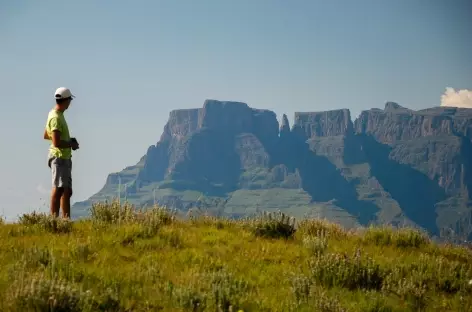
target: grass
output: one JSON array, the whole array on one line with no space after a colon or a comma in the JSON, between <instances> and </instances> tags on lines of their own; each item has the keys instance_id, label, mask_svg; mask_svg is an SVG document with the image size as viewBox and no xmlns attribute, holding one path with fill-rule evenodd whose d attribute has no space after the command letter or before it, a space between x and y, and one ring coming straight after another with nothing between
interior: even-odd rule
<instances>
[{"instance_id":1,"label":"grass","mask_svg":"<svg viewBox=\"0 0 472 312\"><path fill-rule=\"evenodd\" d=\"M472 311L472 252L462 247L435 245L422 232L412 229L396 230L384 227L374 227L361 230L345 230L341 226L322 220L303 220L299 222L281 213L263 214L256 218L239 221L205 216L193 217L185 221L177 218L175 212L159 207L139 211L130 205L113 202L94 205L90 219L73 222L56 219L37 213L23 215L17 224L0 223L0 311L325 311Z\"/></svg>"}]
</instances>

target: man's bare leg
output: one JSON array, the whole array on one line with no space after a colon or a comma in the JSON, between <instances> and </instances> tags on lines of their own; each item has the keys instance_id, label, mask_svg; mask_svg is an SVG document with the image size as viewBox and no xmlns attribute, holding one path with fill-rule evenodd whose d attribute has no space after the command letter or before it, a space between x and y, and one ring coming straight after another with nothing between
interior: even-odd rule
<instances>
[{"instance_id":1,"label":"man's bare leg","mask_svg":"<svg viewBox=\"0 0 472 312\"><path fill-rule=\"evenodd\" d=\"M56 187L52 188L50 206L50 212L52 216L57 217L59 216L59 212L60 208L61 197L63 194L63 189L61 188L54 188Z\"/></svg>"},{"instance_id":2,"label":"man's bare leg","mask_svg":"<svg viewBox=\"0 0 472 312\"><path fill-rule=\"evenodd\" d=\"M70 199L72 194L72 190L69 188L65 188L60 199L61 206L62 210L62 217L65 218L70 218Z\"/></svg>"}]
</instances>

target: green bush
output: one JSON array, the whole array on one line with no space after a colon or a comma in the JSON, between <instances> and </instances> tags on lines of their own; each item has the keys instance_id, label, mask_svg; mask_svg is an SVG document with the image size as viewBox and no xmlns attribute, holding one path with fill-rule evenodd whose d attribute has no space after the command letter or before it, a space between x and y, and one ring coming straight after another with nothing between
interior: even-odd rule
<instances>
[{"instance_id":1,"label":"green bush","mask_svg":"<svg viewBox=\"0 0 472 312\"><path fill-rule=\"evenodd\" d=\"M157 206L157 205L147 209L136 209L134 206L127 202L121 203L117 200L114 200L110 203L93 203L91 210L91 220L100 224L117 224L136 223L140 223L150 227L157 227L161 225L169 224L175 220L176 211L168 209L164 207Z\"/></svg>"},{"instance_id":2,"label":"green bush","mask_svg":"<svg viewBox=\"0 0 472 312\"><path fill-rule=\"evenodd\" d=\"M419 248L424 246L430 243L430 240L426 234L421 231L417 229L404 228L400 229L395 229L387 227L369 227L363 237L365 242L369 243L373 243L380 246L386 246L390 245L401 248Z\"/></svg>"},{"instance_id":3,"label":"green bush","mask_svg":"<svg viewBox=\"0 0 472 312\"><path fill-rule=\"evenodd\" d=\"M303 240L303 243L306 248L309 249L310 253L315 256L320 256L324 254L328 247L328 239L322 236L305 236Z\"/></svg>"},{"instance_id":4,"label":"green bush","mask_svg":"<svg viewBox=\"0 0 472 312\"><path fill-rule=\"evenodd\" d=\"M382 288L382 283L386 275L385 271L369 257L362 258L358 250L353 256L338 254L329 254L325 256L312 259L309 264L312 278L324 285L330 287L343 287L351 290L358 289L371 289L378 290Z\"/></svg>"},{"instance_id":5,"label":"green bush","mask_svg":"<svg viewBox=\"0 0 472 312\"><path fill-rule=\"evenodd\" d=\"M246 221L255 236L270 238L286 238L284 239L292 238L296 231L295 226L295 218L290 217L282 212L264 212L259 216L253 219L246 219Z\"/></svg>"},{"instance_id":6,"label":"green bush","mask_svg":"<svg viewBox=\"0 0 472 312\"><path fill-rule=\"evenodd\" d=\"M11 287L10 294L8 298L8 307L10 311L50 311L73 312L83 311L81 304L83 294L78 288L64 280L58 279L50 279L44 276L38 275L28 277L24 280L16 280Z\"/></svg>"},{"instance_id":7,"label":"green bush","mask_svg":"<svg viewBox=\"0 0 472 312\"><path fill-rule=\"evenodd\" d=\"M72 231L73 227L72 222L68 219L61 218L59 217L55 217L51 215L43 213L32 212L32 213L23 214L19 219L18 223L27 226L34 226L51 233L68 233Z\"/></svg>"},{"instance_id":8,"label":"green bush","mask_svg":"<svg viewBox=\"0 0 472 312\"><path fill-rule=\"evenodd\" d=\"M298 232L303 236L317 236L321 237L341 239L347 237L348 234L346 230L341 226L339 224L333 223L323 219L305 219L298 223Z\"/></svg>"},{"instance_id":9,"label":"green bush","mask_svg":"<svg viewBox=\"0 0 472 312\"><path fill-rule=\"evenodd\" d=\"M417 292L423 292L423 288L431 289L437 292L449 294L455 294L460 292L472 294L472 288L469 282L472 277L472 263L463 263L455 261L449 261L442 257L436 258L426 255L421 255L417 261L409 264L398 264L394 266L384 284L384 289L400 293L403 293L405 288L412 289L417 289Z\"/></svg>"}]
</instances>

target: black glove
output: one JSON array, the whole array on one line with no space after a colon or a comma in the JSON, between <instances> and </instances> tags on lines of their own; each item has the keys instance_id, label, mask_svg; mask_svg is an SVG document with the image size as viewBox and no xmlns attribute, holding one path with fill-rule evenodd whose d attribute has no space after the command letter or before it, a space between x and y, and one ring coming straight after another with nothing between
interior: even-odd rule
<instances>
[{"instance_id":1,"label":"black glove","mask_svg":"<svg viewBox=\"0 0 472 312\"><path fill-rule=\"evenodd\" d=\"M76 145L75 149L73 146L72 149L75 150L79 148L78 140L77 142L76 138L70 138L70 142L74 145Z\"/></svg>"}]
</instances>

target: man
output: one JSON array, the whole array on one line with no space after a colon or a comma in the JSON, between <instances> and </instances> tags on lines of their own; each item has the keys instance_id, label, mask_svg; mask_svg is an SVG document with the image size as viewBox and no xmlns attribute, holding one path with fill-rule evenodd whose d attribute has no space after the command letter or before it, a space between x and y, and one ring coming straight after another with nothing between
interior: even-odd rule
<instances>
[{"instance_id":1,"label":"man","mask_svg":"<svg viewBox=\"0 0 472 312\"><path fill-rule=\"evenodd\" d=\"M44 133L44 139L53 141L49 149L48 161L48 165L51 169L52 177L52 188L50 206L50 212L53 216L58 217L60 208L62 206L62 214L63 218L70 218L70 199L72 195L72 150L76 150L80 147L75 138L71 139L67 123L64 117L64 113L69 107L74 97L69 89L64 87L56 89L55 96L56 105L49 113Z\"/></svg>"}]
</instances>

